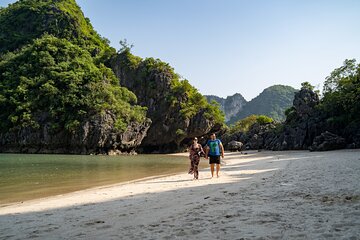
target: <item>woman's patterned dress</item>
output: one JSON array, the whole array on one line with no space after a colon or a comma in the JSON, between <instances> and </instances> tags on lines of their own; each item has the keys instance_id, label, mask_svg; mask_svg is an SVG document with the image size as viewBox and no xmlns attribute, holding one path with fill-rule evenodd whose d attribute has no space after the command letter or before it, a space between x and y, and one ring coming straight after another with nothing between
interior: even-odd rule
<instances>
[{"instance_id":1,"label":"woman's patterned dress","mask_svg":"<svg viewBox=\"0 0 360 240\"><path fill-rule=\"evenodd\" d=\"M194 174L194 179L198 179L199 172L198 171L198 167L200 160L200 153L204 154L204 152L202 146L199 144L195 145L193 143L190 148L190 156L189 154L190 162L190 168L188 173L190 174Z\"/></svg>"}]
</instances>

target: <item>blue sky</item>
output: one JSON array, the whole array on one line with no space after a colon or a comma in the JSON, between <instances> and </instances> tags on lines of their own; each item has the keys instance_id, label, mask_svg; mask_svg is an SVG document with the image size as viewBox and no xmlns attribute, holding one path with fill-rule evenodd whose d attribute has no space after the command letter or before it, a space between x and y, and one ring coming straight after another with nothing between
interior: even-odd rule
<instances>
[{"instance_id":1,"label":"blue sky","mask_svg":"<svg viewBox=\"0 0 360 240\"><path fill-rule=\"evenodd\" d=\"M187 79L203 94L211 94L224 97L240 92L248 101L255 97L266 88L275 84L282 84L300 88L302 82L308 81L322 90L322 84L333 69L341 66L345 59L355 58L360 62L360 1L354 0L210 0L77 0L84 13L90 20L96 30L111 41L111 45L119 49L119 40L126 38L128 42L134 44L133 53L143 58L153 57L169 63L182 77ZM0 0L0 5L5 6L14 1Z\"/></svg>"}]
</instances>

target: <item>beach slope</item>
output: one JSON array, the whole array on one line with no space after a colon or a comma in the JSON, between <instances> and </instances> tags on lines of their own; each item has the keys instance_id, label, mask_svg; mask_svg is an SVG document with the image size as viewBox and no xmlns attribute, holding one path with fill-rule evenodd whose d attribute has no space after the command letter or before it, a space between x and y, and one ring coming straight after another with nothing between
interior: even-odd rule
<instances>
[{"instance_id":1,"label":"beach slope","mask_svg":"<svg viewBox=\"0 0 360 240\"><path fill-rule=\"evenodd\" d=\"M338 150L340 151L320 152L297 151L269 152L225 153L226 164L222 166L220 177L210 179L209 169L200 170L200 180L193 181L191 176L186 173L187 169L181 174L91 189L57 196L4 206L0 208L0 239L116 239L278 239L360 239L360 150Z\"/></svg>"}]
</instances>

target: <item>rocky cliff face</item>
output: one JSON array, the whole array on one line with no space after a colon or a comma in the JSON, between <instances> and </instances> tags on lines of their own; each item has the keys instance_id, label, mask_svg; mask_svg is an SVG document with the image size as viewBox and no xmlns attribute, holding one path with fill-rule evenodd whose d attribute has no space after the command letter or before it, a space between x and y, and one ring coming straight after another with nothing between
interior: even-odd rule
<instances>
[{"instance_id":1,"label":"rocky cliff face","mask_svg":"<svg viewBox=\"0 0 360 240\"><path fill-rule=\"evenodd\" d=\"M101 115L96 115L84 121L78 129L72 133L64 131L53 132L47 122L43 122L39 129L29 128L18 128L8 132L0 134L0 152L42 153L70 154L111 154L132 153L145 136L151 122L152 121L148 120L141 124L136 123L130 124L124 132L120 132L114 128L115 116L111 112L107 112Z\"/></svg>"},{"instance_id":2,"label":"rocky cliff face","mask_svg":"<svg viewBox=\"0 0 360 240\"><path fill-rule=\"evenodd\" d=\"M140 152L159 152L163 153L179 151L183 149L183 145L188 143L191 138L204 135L210 131L218 129L221 126L213 120L202 104L199 104L195 101L192 105L186 107L195 113L187 116L185 110L185 105L195 100L190 99L189 92L194 92L193 87L186 83L183 88L178 91L174 89L174 81L177 81L172 68L166 64L158 60L150 59L143 60L127 52L123 52L113 59L110 64L113 70L120 81L120 84L135 93L138 99L138 104L148 108L148 116L152 122L151 126L139 149ZM202 96L197 94L200 103Z\"/></svg>"},{"instance_id":3,"label":"rocky cliff face","mask_svg":"<svg viewBox=\"0 0 360 240\"><path fill-rule=\"evenodd\" d=\"M303 150L322 151L345 148L347 142L353 142L347 147L356 147L358 143L356 141L358 135L357 130L347 139L331 132L329 130L337 133L344 132L332 128L326 124L325 117L317 108L320 101L318 95L309 89L304 88L295 94L293 105L287 112L287 117L285 123L279 123L257 124L252 125L248 132L244 133L237 133L229 135L224 135L224 143L226 148L228 142L237 141L244 143L244 148L249 149L289 150Z\"/></svg>"},{"instance_id":4,"label":"rocky cliff face","mask_svg":"<svg viewBox=\"0 0 360 240\"><path fill-rule=\"evenodd\" d=\"M108 42L97 33L74 0L39 1L35 0L22 0L9 5L9 7L0 10L0 152L49 153L104 154L113 154L133 151L141 143L150 125L151 121L145 117L145 110L136 104L136 98L134 94L119 85L117 79L111 69L104 67L104 62L117 52L109 46Z\"/></svg>"},{"instance_id":5,"label":"rocky cliff face","mask_svg":"<svg viewBox=\"0 0 360 240\"><path fill-rule=\"evenodd\" d=\"M308 149L312 144L314 137L321 133L319 126L321 122L317 117L317 113L315 110L315 106L320 102L317 94L307 89L303 89L296 93L293 102L293 107L289 111L286 121L282 124L277 124L272 123L266 124L255 124L245 133L236 133L226 137L226 142L233 140L243 142L245 148L252 149L290 150L291 149Z\"/></svg>"},{"instance_id":6,"label":"rocky cliff face","mask_svg":"<svg viewBox=\"0 0 360 240\"><path fill-rule=\"evenodd\" d=\"M315 137L322 133L323 129L324 129L323 122L319 113L315 108L319 103L319 99L318 95L311 90L304 88L295 94L293 103L293 107L289 110L287 118L283 126L283 130L280 135L271 141L266 144L266 147L275 150L284 150L295 149L293 150L307 149L311 146Z\"/></svg>"},{"instance_id":7,"label":"rocky cliff face","mask_svg":"<svg viewBox=\"0 0 360 240\"><path fill-rule=\"evenodd\" d=\"M213 101L213 100L220 104L220 108L225 114L225 121L227 122L233 117L237 114L243 109L247 102L244 97L241 94L237 93L233 95L223 98L217 96L211 95L205 95L205 96L209 102Z\"/></svg>"}]
</instances>

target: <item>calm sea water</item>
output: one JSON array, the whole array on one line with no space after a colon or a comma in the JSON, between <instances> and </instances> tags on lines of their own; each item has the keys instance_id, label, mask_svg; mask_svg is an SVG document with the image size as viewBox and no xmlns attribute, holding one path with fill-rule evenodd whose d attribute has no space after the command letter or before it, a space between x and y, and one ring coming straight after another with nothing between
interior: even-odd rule
<instances>
[{"instance_id":1,"label":"calm sea water","mask_svg":"<svg viewBox=\"0 0 360 240\"><path fill-rule=\"evenodd\" d=\"M183 172L187 172L189 165L189 159L186 157L163 155L146 155L124 156L96 156L74 155L48 155L26 154L0 154L0 205L12 202L22 201L32 199L74 191L98 186L122 182L160 175Z\"/></svg>"}]
</instances>

